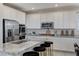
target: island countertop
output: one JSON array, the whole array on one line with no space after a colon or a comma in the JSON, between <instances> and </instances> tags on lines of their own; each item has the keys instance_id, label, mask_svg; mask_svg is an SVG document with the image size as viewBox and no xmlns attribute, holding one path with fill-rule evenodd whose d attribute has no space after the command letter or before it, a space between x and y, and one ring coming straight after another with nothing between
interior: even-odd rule
<instances>
[{"instance_id":1,"label":"island countertop","mask_svg":"<svg viewBox=\"0 0 79 59\"><path fill-rule=\"evenodd\" d=\"M13 44L12 42L8 43L5 43L3 48L3 52L8 53L10 56L10 54L13 55L19 55L25 52L32 50L33 47L40 44L42 42L38 41L40 42L36 41L28 41L23 43L17 44Z\"/></svg>"}]
</instances>

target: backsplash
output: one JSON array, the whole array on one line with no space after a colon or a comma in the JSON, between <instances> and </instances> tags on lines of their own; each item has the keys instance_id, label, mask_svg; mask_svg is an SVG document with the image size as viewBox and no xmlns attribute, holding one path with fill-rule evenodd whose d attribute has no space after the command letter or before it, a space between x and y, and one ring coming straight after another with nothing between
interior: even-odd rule
<instances>
[{"instance_id":1,"label":"backsplash","mask_svg":"<svg viewBox=\"0 0 79 59\"><path fill-rule=\"evenodd\" d=\"M48 34L53 34L53 36L79 36L79 31L77 31L74 29L48 29L50 30L46 29L26 29L26 33L30 35L36 35L43 34L47 34L47 32L50 32Z\"/></svg>"}]
</instances>

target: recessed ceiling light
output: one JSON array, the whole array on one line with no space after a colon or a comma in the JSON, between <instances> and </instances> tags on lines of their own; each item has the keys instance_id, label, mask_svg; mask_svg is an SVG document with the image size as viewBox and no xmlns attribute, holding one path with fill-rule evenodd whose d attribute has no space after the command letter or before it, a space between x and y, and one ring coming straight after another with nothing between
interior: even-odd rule
<instances>
[{"instance_id":1,"label":"recessed ceiling light","mask_svg":"<svg viewBox=\"0 0 79 59\"><path fill-rule=\"evenodd\" d=\"M58 4L55 4L55 7L58 7Z\"/></svg>"},{"instance_id":2,"label":"recessed ceiling light","mask_svg":"<svg viewBox=\"0 0 79 59\"><path fill-rule=\"evenodd\" d=\"M36 8L32 8L32 10L34 9Z\"/></svg>"}]
</instances>

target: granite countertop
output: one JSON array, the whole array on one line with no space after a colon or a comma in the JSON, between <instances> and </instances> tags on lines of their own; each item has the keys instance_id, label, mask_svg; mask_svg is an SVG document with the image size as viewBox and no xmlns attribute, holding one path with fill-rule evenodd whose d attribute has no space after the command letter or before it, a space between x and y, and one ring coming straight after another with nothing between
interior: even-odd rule
<instances>
[{"instance_id":1,"label":"granite countertop","mask_svg":"<svg viewBox=\"0 0 79 59\"><path fill-rule=\"evenodd\" d=\"M9 43L5 43L3 48L3 52L12 54L16 54L20 53L25 50L34 46L35 45L39 44L41 42L33 41L29 41L22 43L18 44L14 44L11 42Z\"/></svg>"}]
</instances>

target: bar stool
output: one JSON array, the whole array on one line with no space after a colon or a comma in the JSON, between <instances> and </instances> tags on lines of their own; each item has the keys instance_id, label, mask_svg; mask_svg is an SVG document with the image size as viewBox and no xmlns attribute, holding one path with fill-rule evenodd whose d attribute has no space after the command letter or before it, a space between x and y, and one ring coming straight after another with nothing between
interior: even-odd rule
<instances>
[{"instance_id":1,"label":"bar stool","mask_svg":"<svg viewBox=\"0 0 79 59\"><path fill-rule=\"evenodd\" d=\"M79 47L76 49L75 50L76 56L79 56Z\"/></svg>"},{"instance_id":2,"label":"bar stool","mask_svg":"<svg viewBox=\"0 0 79 59\"><path fill-rule=\"evenodd\" d=\"M43 56L44 54L45 49L46 51L45 47L38 46L38 47L33 48L34 51L39 52L39 56Z\"/></svg>"},{"instance_id":3,"label":"bar stool","mask_svg":"<svg viewBox=\"0 0 79 59\"><path fill-rule=\"evenodd\" d=\"M74 44L74 45L76 56L79 56L79 47L77 43Z\"/></svg>"},{"instance_id":4,"label":"bar stool","mask_svg":"<svg viewBox=\"0 0 79 59\"><path fill-rule=\"evenodd\" d=\"M22 55L25 56L39 56L39 53L34 51L28 51L30 52L26 52Z\"/></svg>"},{"instance_id":5,"label":"bar stool","mask_svg":"<svg viewBox=\"0 0 79 59\"><path fill-rule=\"evenodd\" d=\"M45 57L46 55L49 56L49 50L50 44L44 44L46 43L42 44L39 46L47 48L46 49L46 54Z\"/></svg>"},{"instance_id":6,"label":"bar stool","mask_svg":"<svg viewBox=\"0 0 79 59\"><path fill-rule=\"evenodd\" d=\"M53 42L49 41L46 41L45 44L50 44L49 52L50 50L50 56L54 55L53 54Z\"/></svg>"},{"instance_id":7,"label":"bar stool","mask_svg":"<svg viewBox=\"0 0 79 59\"><path fill-rule=\"evenodd\" d=\"M74 47L79 47L77 43L76 44L75 42Z\"/></svg>"}]
</instances>

